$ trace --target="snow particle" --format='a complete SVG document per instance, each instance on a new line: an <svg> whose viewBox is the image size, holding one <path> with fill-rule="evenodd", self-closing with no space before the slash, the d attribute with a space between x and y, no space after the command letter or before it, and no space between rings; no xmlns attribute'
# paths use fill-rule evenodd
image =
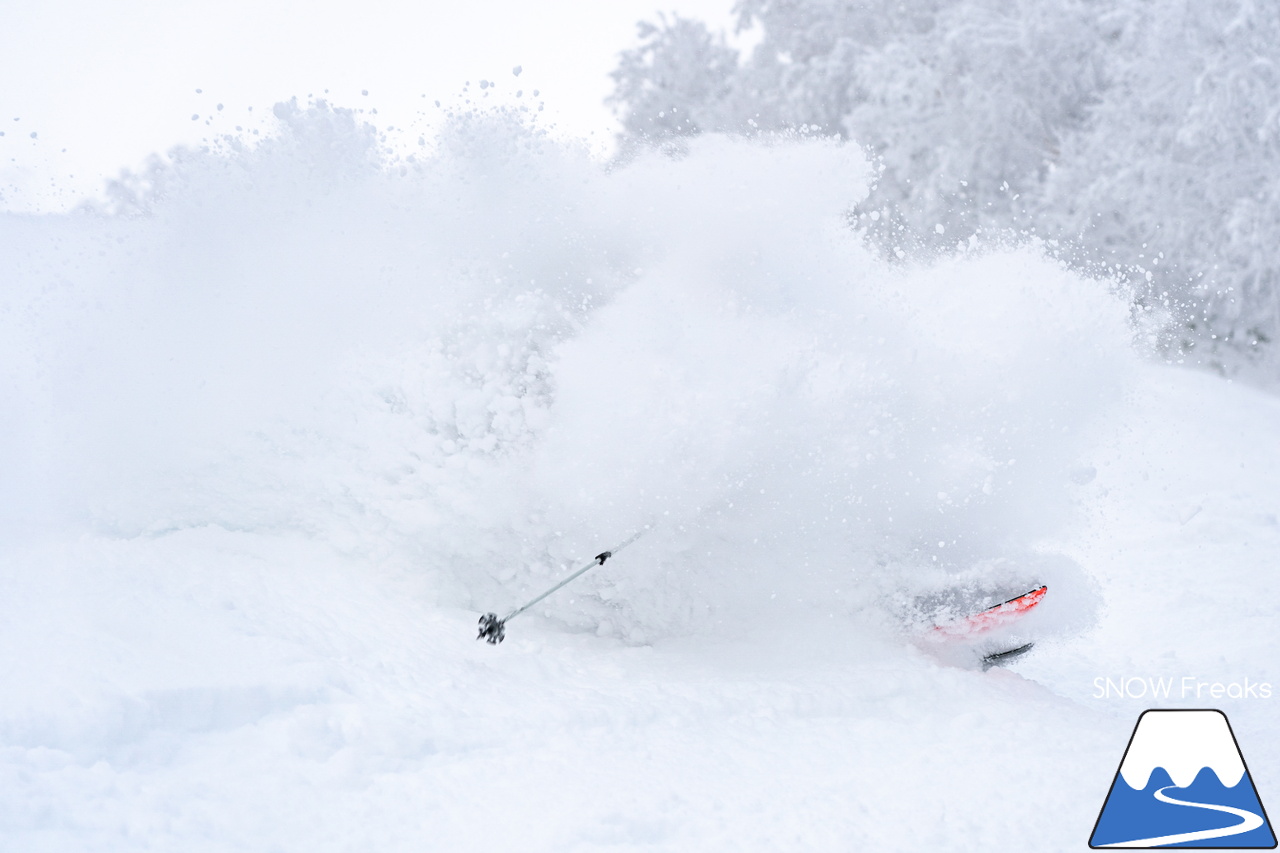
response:
<svg viewBox="0 0 1280 853"><path fill-rule="evenodd" d="M361 93L363 97L364 96L368 96L369 92L367 89L362 89Z"/></svg>
<svg viewBox="0 0 1280 853"><path fill-rule="evenodd" d="M521 65L515 65L512 70L513 75L518 77L521 73L523 69Z"/></svg>

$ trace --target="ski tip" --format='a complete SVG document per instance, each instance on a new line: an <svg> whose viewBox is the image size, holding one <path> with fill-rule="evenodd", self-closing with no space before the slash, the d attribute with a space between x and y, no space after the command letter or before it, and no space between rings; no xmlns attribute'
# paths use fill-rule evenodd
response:
<svg viewBox="0 0 1280 853"><path fill-rule="evenodd" d="M961 636L982 634L1011 623L1038 605L1048 592L1048 585L1039 585L1029 591L962 619L942 625L935 626L935 632L953 636Z"/></svg>
<svg viewBox="0 0 1280 853"><path fill-rule="evenodd" d="M1036 606L1047 593L1048 589L1047 585L1041 584L1033 589L991 607L986 612L1010 612L1022 612Z"/></svg>

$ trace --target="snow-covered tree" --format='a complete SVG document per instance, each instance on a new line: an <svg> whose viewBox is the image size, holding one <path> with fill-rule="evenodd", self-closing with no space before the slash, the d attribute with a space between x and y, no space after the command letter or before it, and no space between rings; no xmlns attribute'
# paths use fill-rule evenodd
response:
<svg viewBox="0 0 1280 853"><path fill-rule="evenodd" d="M973 228L988 222L1008 227L1026 221L1023 215L1045 177L1059 160L1063 143L1085 123L1088 106L1098 98L1103 85L1098 53L1099 27L1086 4L1072 0L968 0L937 9L933 26L867 52L855 69L862 93L844 117L842 130L853 139L870 144L886 166L879 194L894 203L916 228L928 234L937 222Z"/></svg>
<svg viewBox="0 0 1280 853"><path fill-rule="evenodd" d="M1258 0L738 0L739 28L756 31L758 44L742 58L699 23L677 18L642 27L642 45L621 55L613 101L621 110L629 146L712 130L740 133L806 126L862 143L878 157L884 171L863 212L876 209L882 239L886 220L893 223L892 243L946 244L977 229L1026 231L1070 241L1077 261L1135 269L1145 297L1186 306L1187 343L1257 351L1280 333L1280 5Z"/></svg>
<svg viewBox="0 0 1280 853"><path fill-rule="evenodd" d="M1245 0L1157 0L1126 5L1122 35L1107 59L1114 83L1092 113L1089 128L1072 139L1060 169L1048 180L1041 204L1045 216L1092 247L1096 256L1144 268L1150 275L1153 289L1196 306L1190 323L1212 347L1255 349L1275 336L1280 323L1280 5Z"/></svg>
<svg viewBox="0 0 1280 853"><path fill-rule="evenodd" d="M615 91L609 100L625 108L624 127L629 141L668 139L675 136L693 135L704 129L721 129L716 109L726 96L737 67L737 53L725 44L723 36L713 36L702 22L676 16L662 15L657 23L641 22L638 27L642 45L621 55L618 69L613 72Z"/></svg>
<svg viewBox="0 0 1280 853"><path fill-rule="evenodd" d="M642 26L642 46L621 55L614 102L620 105L629 138L662 139L709 130L738 132L804 126L847 137L867 146L881 158L885 171L871 206L892 205L924 232L995 205L1009 215L1025 206L1016 198L1037 185L1060 149L1062 135L1079 127L1101 84L1097 58L1098 26L1084 0L871 0L867 2L819 2L815 0L743 0L736 6L741 28L761 27L764 38L742 65L700 25L684 20Z"/></svg>

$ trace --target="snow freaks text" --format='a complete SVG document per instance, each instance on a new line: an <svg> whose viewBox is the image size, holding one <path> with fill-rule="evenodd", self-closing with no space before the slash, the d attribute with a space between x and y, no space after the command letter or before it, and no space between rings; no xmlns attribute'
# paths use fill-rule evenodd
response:
<svg viewBox="0 0 1280 853"><path fill-rule="evenodd" d="M1246 677L1242 680L1225 682L1205 680L1196 676L1168 677L1135 676L1123 677L1108 677L1098 676L1093 681L1093 699L1271 699L1273 694L1272 683L1255 681Z"/></svg>

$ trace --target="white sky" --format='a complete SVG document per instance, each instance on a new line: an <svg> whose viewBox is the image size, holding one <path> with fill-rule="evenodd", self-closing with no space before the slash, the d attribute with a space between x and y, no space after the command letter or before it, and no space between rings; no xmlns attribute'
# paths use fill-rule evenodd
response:
<svg viewBox="0 0 1280 853"><path fill-rule="evenodd" d="M635 23L660 9L702 19L715 28L730 29L732 0L470 0L466 2L363 0L0 0L0 167L0 209L56 210L98 190L105 179L142 163L148 154L231 130L269 112L275 101L325 92L335 105L378 109L377 125L413 126L419 112L436 113L432 101L455 102L465 82L496 81L495 99L539 89L549 119L565 132L607 143L616 127L603 102L618 52L636 43ZM511 73L516 64L524 69L518 80Z"/></svg>

